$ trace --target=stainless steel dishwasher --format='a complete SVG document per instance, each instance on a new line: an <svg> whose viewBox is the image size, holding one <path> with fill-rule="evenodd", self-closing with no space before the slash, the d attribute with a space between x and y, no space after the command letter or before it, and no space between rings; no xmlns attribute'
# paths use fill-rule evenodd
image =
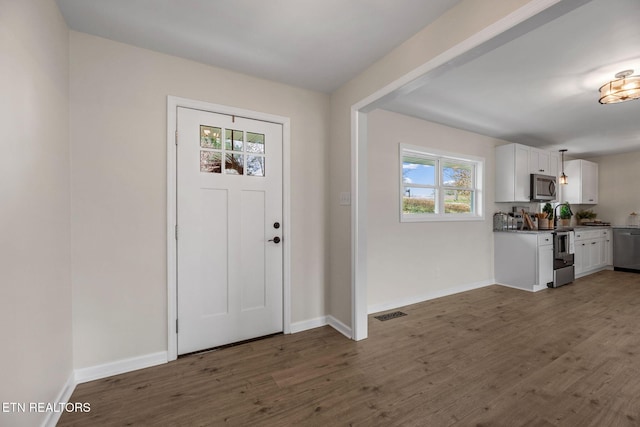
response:
<svg viewBox="0 0 640 427"><path fill-rule="evenodd" d="M614 270L621 271L640 272L640 228L613 228L613 258Z"/></svg>

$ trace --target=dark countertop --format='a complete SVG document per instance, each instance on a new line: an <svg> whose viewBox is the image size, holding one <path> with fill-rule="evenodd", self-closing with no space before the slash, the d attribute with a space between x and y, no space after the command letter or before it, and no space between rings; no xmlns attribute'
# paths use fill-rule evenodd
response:
<svg viewBox="0 0 640 427"><path fill-rule="evenodd" d="M596 229L617 228L640 228L640 226L605 226L607 225L599 226L585 226L577 225L579 226L567 227L559 227L555 229L522 230L516 229L498 230L494 230L494 232L522 233L534 234L559 232L566 231L573 231L580 230L582 231L591 229L598 230Z"/></svg>

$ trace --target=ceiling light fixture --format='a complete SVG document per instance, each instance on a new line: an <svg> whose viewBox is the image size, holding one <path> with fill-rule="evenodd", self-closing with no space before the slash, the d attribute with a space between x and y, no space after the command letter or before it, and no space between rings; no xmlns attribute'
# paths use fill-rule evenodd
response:
<svg viewBox="0 0 640 427"><path fill-rule="evenodd" d="M562 161L562 171L561 175L559 179L559 183L563 185L569 184L568 183L568 177L565 175L564 170L564 153L568 150L566 149L562 149L558 151L561 153Z"/></svg>
<svg viewBox="0 0 640 427"><path fill-rule="evenodd" d="M640 75L633 75L634 70L625 70L615 74L616 79L600 87L600 96L599 103L606 104L618 103L640 98Z"/></svg>

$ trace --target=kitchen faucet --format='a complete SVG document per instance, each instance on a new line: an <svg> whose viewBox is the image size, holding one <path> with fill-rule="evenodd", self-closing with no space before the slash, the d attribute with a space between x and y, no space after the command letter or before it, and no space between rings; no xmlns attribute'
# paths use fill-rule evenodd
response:
<svg viewBox="0 0 640 427"><path fill-rule="evenodd" d="M554 218L553 216L554 224L554 229L557 228L558 221L557 208L562 206L566 204L568 206L569 206L568 203L566 202L564 203L559 203L554 209ZM569 207L569 211L572 216L572 213L570 207Z"/></svg>
<svg viewBox="0 0 640 427"><path fill-rule="evenodd" d="M554 215L553 214L554 226L553 228L556 229L558 224L558 219L557 208L563 205L560 203L556 205L553 211Z"/></svg>

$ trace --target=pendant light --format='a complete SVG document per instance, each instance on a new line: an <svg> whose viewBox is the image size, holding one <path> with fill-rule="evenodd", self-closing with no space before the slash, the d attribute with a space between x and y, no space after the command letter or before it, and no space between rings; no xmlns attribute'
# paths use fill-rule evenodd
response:
<svg viewBox="0 0 640 427"><path fill-rule="evenodd" d="M565 175L564 170L564 153L568 150L566 149L562 149L558 151L561 153L562 160L562 171L561 175L559 179L559 183L563 185L569 184L568 183L568 177Z"/></svg>

